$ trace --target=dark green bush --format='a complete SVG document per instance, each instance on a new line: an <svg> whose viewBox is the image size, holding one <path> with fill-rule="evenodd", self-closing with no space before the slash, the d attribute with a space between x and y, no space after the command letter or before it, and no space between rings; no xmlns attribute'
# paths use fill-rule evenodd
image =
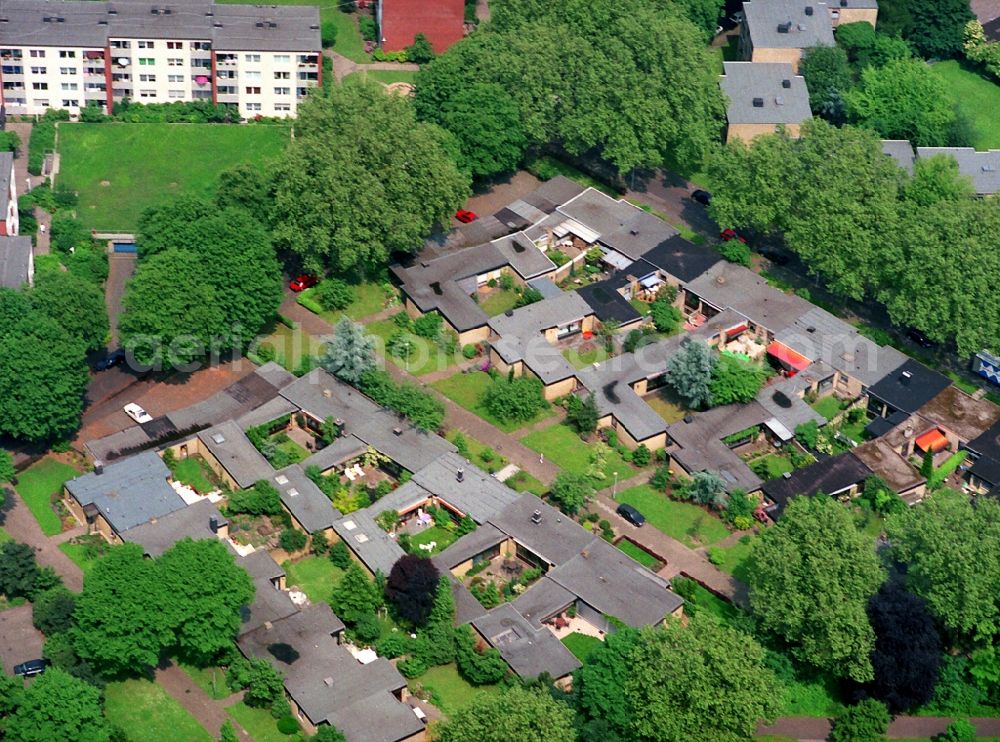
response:
<svg viewBox="0 0 1000 742"><path fill-rule="evenodd" d="M301 731L300 725L296 719L289 715L278 720L277 727L279 732L287 736L294 735Z"/></svg>
<svg viewBox="0 0 1000 742"><path fill-rule="evenodd" d="M293 552L298 551L305 547L308 540L307 534L294 528L286 528L281 533L279 540L279 544L282 549L288 552Z"/></svg>

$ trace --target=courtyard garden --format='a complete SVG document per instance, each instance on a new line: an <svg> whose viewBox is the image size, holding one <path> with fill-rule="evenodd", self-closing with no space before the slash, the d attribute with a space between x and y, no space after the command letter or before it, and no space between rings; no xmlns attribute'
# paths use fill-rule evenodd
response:
<svg viewBox="0 0 1000 742"><path fill-rule="evenodd" d="M296 561L285 561L282 566L286 573L286 583L289 587L296 586L304 592L313 603L329 603L334 585L343 577L344 571L336 566L327 557L312 555Z"/></svg>
<svg viewBox="0 0 1000 742"><path fill-rule="evenodd" d="M412 320L404 310L387 319L371 322L366 325L366 331L380 340L380 351L387 359L414 375L418 376L447 368L457 363L461 357L456 335L444 327L441 318L436 313L425 315L417 320Z"/></svg>
<svg viewBox="0 0 1000 742"><path fill-rule="evenodd" d="M170 469L173 479L193 489L200 494L205 494L222 488L222 483L218 476L211 468L202 456L194 454L178 460L170 456L165 456L165 461Z"/></svg>
<svg viewBox="0 0 1000 742"><path fill-rule="evenodd" d="M188 194L208 198L214 195L219 174L239 164L261 165L265 161L279 156L289 138L289 128L283 125L251 126L212 124L101 123L97 124L61 124L59 128L60 181L79 193L78 215L86 228L101 231L134 231L142 211L173 196Z"/></svg>
<svg viewBox="0 0 1000 742"><path fill-rule="evenodd" d="M608 448L604 461L595 471L593 467L592 455L594 450L594 445L581 440L580 436L566 425L556 424L530 433L521 439L522 443L566 471L583 474L591 473L598 488L611 487L615 479L615 471L620 482L634 475L635 470L615 448Z"/></svg>
<svg viewBox="0 0 1000 742"><path fill-rule="evenodd" d="M58 548L72 560L81 570L85 575L91 571L96 562L112 548L100 534L95 533L75 537L71 541L60 544Z"/></svg>
<svg viewBox="0 0 1000 742"><path fill-rule="evenodd" d="M529 426L549 417L554 413L548 404L531 418L523 421L510 421L500 419L487 408L484 398L495 382L489 374L477 371L461 372L432 383L431 386L460 406L468 410L504 432L510 433L523 427Z"/></svg>
<svg viewBox="0 0 1000 742"><path fill-rule="evenodd" d="M692 412L681 400L671 387L665 386L644 397L644 401L669 424L680 422L684 417Z"/></svg>
<svg viewBox="0 0 1000 742"><path fill-rule="evenodd" d="M429 700L437 706L447 715L453 714L460 708L464 707L480 695L499 693L500 687L496 685L473 686L460 675L454 663L430 668L418 678L409 682L410 691L419 697Z"/></svg>
<svg viewBox="0 0 1000 742"><path fill-rule="evenodd" d="M340 308L330 305L330 301L324 293L329 281L325 280L316 286L306 289L298 294L296 298L297 303L334 325L344 316L356 321L375 314L398 303L398 294L390 284L372 281L350 282L338 282L348 289L338 303Z"/></svg>
<svg viewBox="0 0 1000 742"><path fill-rule="evenodd" d="M585 663L589 655L603 644L602 640L596 637L576 632L573 632L562 638L561 641L579 661Z"/></svg>
<svg viewBox="0 0 1000 742"><path fill-rule="evenodd" d="M727 537L730 531L720 519L703 507L685 502L679 502L671 499L647 485L640 485L618 493L616 500L631 505L639 510L647 518L647 524L692 548L712 546Z"/></svg>
<svg viewBox="0 0 1000 742"><path fill-rule="evenodd" d="M81 471L67 463L52 457L46 457L31 466L19 475L16 490L36 519L45 535L52 536L61 533L63 526L63 518L57 510L59 497L65 482L80 475Z"/></svg>
<svg viewBox="0 0 1000 742"><path fill-rule="evenodd" d="M105 714L109 720L123 730L126 738L132 742L146 742L153 739L163 742L209 742L213 739L191 714L187 711L158 684L146 679L132 679L124 681L109 683L105 690Z"/></svg>

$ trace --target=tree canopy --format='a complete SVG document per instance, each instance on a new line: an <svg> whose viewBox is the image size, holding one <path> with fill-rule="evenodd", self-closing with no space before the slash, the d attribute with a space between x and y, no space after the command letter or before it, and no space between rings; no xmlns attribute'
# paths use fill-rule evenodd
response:
<svg viewBox="0 0 1000 742"><path fill-rule="evenodd" d="M459 145L459 166L476 177L487 177L515 170L527 146L527 136L516 101L504 88L493 82L479 82L462 88L446 101L446 106L438 115L438 123L454 135Z"/></svg>
<svg viewBox="0 0 1000 742"><path fill-rule="evenodd" d="M964 493L943 489L888 520L887 529L895 556L907 565L907 586L915 594L925 599L929 608L947 629L957 636L985 641L995 637L1000 630L1000 503L990 498L979 498L974 508Z"/></svg>
<svg viewBox="0 0 1000 742"><path fill-rule="evenodd" d="M82 742L108 742L112 736L110 726L105 718L100 689L57 668L50 668L19 693L19 703L11 715L3 721L6 734L4 738L13 742L52 742L56 740L78 740Z"/></svg>
<svg viewBox="0 0 1000 742"><path fill-rule="evenodd" d="M716 405L723 405L735 403L747 403L755 398L766 380L767 373L762 366L745 362L727 353L722 353L713 368L709 387L712 403Z"/></svg>
<svg viewBox="0 0 1000 742"><path fill-rule="evenodd" d="M415 555L404 555L394 564L386 581L385 594L386 598L393 603L398 614L406 620L417 626L427 625L434 607L440 574L430 559Z"/></svg>
<svg viewBox="0 0 1000 742"><path fill-rule="evenodd" d="M550 496L565 513L572 515L579 511L593 496L595 492L593 481L587 474L568 471L562 471L556 477L551 489Z"/></svg>
<svg viewBox="0 0 1000 742"><path fill-rule="evenodd" d="M819 46L805 50L799 66L799 73L804 77L809 94L810 105L812 112L836 123L842 122L842 113L840 103L843 93L853 86L852 73L846 51L840 46Z"/></svg>
<svg viewBox="0 0 1000 742"><path fill-rule="evenodd" d="M543 689L527 689L515 686L497 694L481 694L462 707L439 727L439 739L443 742L468 742L473 739L482 742L508 742L513 739L522 742L563 742L574 739L573 712L569 706L554 700L550 694Z"/></svg>
<svg viewBox="0 0 1000 742"><path fill-rule="evenodd" d="M109 326L103 291L95 284L69 272L53 271L39 274L35 287L30 296L33 305L38 311L56 321L70 334L82 341L87 350L104 347L109 331Z"/></svg>
<svg viewBox="0 0 1000 742"><path fill-rule="evenodd" d="M570 0L556 6L528 0L509 0L494 7L490 26L456 45L421 70L417 79L416 107L420 117L449 126L445 113L452 108L452 99L469 97L461 91L480 84L499 85L516 105L529 145L557 142L575 155L596 151L623 173L637 166L656 167L672 160L684 166L700 166L712 142L719 137L725 108L706 43L706 29L717 21L719 4L714 0L694 0L675 6L644 0L623 5L609 1Z"/></svg>
<svg viewBox="0 0 1000 742"><path fill-rule="evenodd" d="M717 359L709 347L704 341L692 339L682 345L679 351L668 359L666 372L668 381L677 393L692 408L706 407L713 403L711 388L712 378Z"/></svg>
<svg viewBox="0 0 1000 742"><path fill-rule="evenodd" d="M885 578L872 544L857 529L848 510L831 498L820 494L813 497L793 497L778 522L764 532L750 555L749 582L751 608L764 628L776 633L794 646L793 653L801 659L838 676L864 682L873 679L871 656L875 638L866 613L867 602Z"/></svg>
<svg viewBox="0 0 1000 742"><path fill-rule="evenodd" d="M384 266L393 252L414 252L436 225L444 225L469 192L469 177L461 173L454 161L455 141L436 125L417 121L408 98L385 94L384 87L376 83L353 82L333 88L329 95L312 95L299 107L295 139L289 146L276 170L274 242L296 255L309 271L375 270Z"/></svg>
<svg viewBox="0 0 1000 742"><path fill-rule="evenodd" d="M351 384L357 385L365 373L375 367L374 339L366 334L363 326L343 316L335 327L333 336L325 346L319 362L326 371Z"/></svg>

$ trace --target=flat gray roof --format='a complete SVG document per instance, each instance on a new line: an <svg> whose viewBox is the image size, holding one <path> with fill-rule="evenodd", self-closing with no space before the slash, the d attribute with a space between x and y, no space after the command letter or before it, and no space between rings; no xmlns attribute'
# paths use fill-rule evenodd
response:
<svg viewBox="0 0 1000 742"><path fill-rule="evenodd" d="M29 282L29 274L32 258L32 245L31 238L26 236L18 236L14 237L0 237L0 287L18 289Z"/></svg>
<svg viewBox="0 0 1000 742"><path fill-rule="evenodd" d="M332 504L329 498L306 476L302 466L295 464L274 473L270 480L279 492L282 503L309 534L332 527L334 521L340 518L342 514Z"/></svg>
<svg viewBox="0 0 1000 742"><path fill-rule="evenodd" d="M895 160L898 165L912 175L914 171L915 154L912 144L907 140L882 140L881 143L883 153Z"/></svg>
<svg viewBox="0 0 1000 742"><path fill-rule="evenodd" d="M575 220L600 235L616 233L624 227L633 219L644 213L641 209L627 202L613 198L593 188L590 187L558 208L558 212Z"/></svg>
<svg viewBox="0 0 1000 742"><path fill-rule="evenodd" d="M334 530L371 572L379 571L388 576L395 562L404 555L402 548L376 523L370 510L381 512L377 502L368 509L356 511L343 516L333 523Z"/></svg>
<svg viewBox="0 0 1000 742"><path fill-rule="evenodd" d="M546 330L581 320L593 314L593 310L587 302L573 290L548 299L515 309L508 314L501 314L489 319L489 323L492 329L503 338L512 337L528 341L541 334Z"/></svg>
<svg viewBox="0 0 1000 742"><path fill-rule="evenodd" d="M199 433L198 438L235 481L240 488L246 488L263 479L267 479L273 474L274 469L263 455L257 450L237 424L233 421L227 421Z"/></svg>
<svg viewBox="0 0 1000 742"><path fill-rule="evenodd" d="M760 478L727 446L720 441L723 437L771 420L772 413L757 402L752 402L746 405L726 405L693 415L690 423L682 421L668 426L668 436L678 445L669 449L670 454L690 473L709 470L717 472L722 476L729 490L739 488L749 491L757 489L761 482Z"/></svg>
<svg viewBox="0 0 1000 742"><path fill-rule="evenodd" d="M826 4L807 0L756 0L756 2L744 2L745 24L754 48L795 48L804 49L820 45L834 46L835 42L831 18Z"/></svg>
<svg viewBox="0 0 1000 742"><path fill-rule="evenodd" d="M205 499L181 508L161 517L133 527L119 534L124 541L139 544L147 556L155 558L161 555L179 541L185 538L200 540L217 538L217 534L210 528L210 520L214 517L218 524L225 524L226 520L209 500Z"/></svg>
<svg viewBox="0 0 1000 742"><path fill-rule="evenodd" d="M809 103L809 95L803 76L797 76L789 63L741 62L724 62L724 75L720 78L720 86L728 99L727 118L729 124L798 124L810 119L812 115Z"/></svg>
<svg viewBox="0 0 1000 742"><path fill-rule="evenodd" d="M518 675L525 678L532 678L546 672L556 679L565 676L581 666L579 660L546 628L535 628L509 603L504 603L471 623L499 653Z"/></svg>
<svg viewBox="0 0 1000 742"><path fill-rule="evenodd" d="M469 515L478 523L484 523L503 508L517 500L518 495L515 491L469 462L457 453L446 453L414 474L412 482L444 500L462 512ZM459 470L462 474L459 481Z"/></svg>
<svg viewBox="0 0 1000 742"><path fill-rule="evenodd" d="M922 159L928 158L938 154L949 155L955 159L960 173L971 178L974 190L979 195L985 195L997 193L1000 189L1000 150L996 149L984 151L978 151L970 147L917 147L917 156Z"/></svg>
<svg viewBox="0 0 1000 742"><path fill-rule="evenodd" d="M510 604L535 628L543 628L543 622L566 609L577 600L577 595L563 587L548 576L543 576Z"/></svg>
<svg viewBox="0 0 1000 742"><path fill-rule="evenodd" d="M104 466L101 474L92 472L66 482L66 489L83 506L93 504L116 532L121 533L153 519L157 519L186 507L184 501L167 482L171 472L155 452L147 451Z"/></svg>
<svg viewBox="0 0 1000 742"><path fill-rule="evenodd" d="M490 523L499 530L507 534L544 560L553 565L559 565L575 557L593 539L593 535L568 516L553 508L534 495L523 493L516 500L490 519ZM536 510L541 515L537 522L532 518Z"/></svg>
<svg viewBox="0 0 1000 742"><path fill-rule="evenodd" d="M450 570L462 563L496 546L507 539L508 535L488 522L479 526L472 532L462 536L437 555L431 558L442 572Z"/></svg>
<svg viewBox="0 0 1000 742"><path fill-rule="evenodd" d="M322 471L326 471L334 467L352 460L367 452L367 445L354 435L339 436L329 445L317 451L302 462L303 469L313 465L318 466Z"/></svg>

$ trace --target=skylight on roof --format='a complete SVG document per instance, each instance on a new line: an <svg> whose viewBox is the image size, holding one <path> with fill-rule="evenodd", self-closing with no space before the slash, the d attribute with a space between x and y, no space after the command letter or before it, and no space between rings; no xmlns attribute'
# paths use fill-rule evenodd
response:
<svg viewBox="0 0 1000 742"><path fill-rule="evenodd" d="M358 543L366 543L369 539L369 537L365 534L361 533L356 535L355 538Z"/></svg>
<svg viewBox="0 0 1000 742"><path fill-rule="evenodd" d="M275 481L280 485L287 484L289 480L286 475L280 474L275 477Z"/></svg>
<svg viewBox="0 0 1000 742"><path fill-rule="evenodd" d="M217 432L212 435L212 439L215 444L220 444L224 443L226 439L222 433Z"/></svg>
<svg viewBox="0 0 1000 742"><path fill-rule="evenodd" d="M287 490L287 494L292 497L296 497L299 493L297 489L293 487Z"/></svg>
<svg viewBox="0 0 1000 742"><path fill-rule="evenodd" d="M344 528L349 531L355 530L357 527L356 523L352 520L344 521Z"/></svg>

